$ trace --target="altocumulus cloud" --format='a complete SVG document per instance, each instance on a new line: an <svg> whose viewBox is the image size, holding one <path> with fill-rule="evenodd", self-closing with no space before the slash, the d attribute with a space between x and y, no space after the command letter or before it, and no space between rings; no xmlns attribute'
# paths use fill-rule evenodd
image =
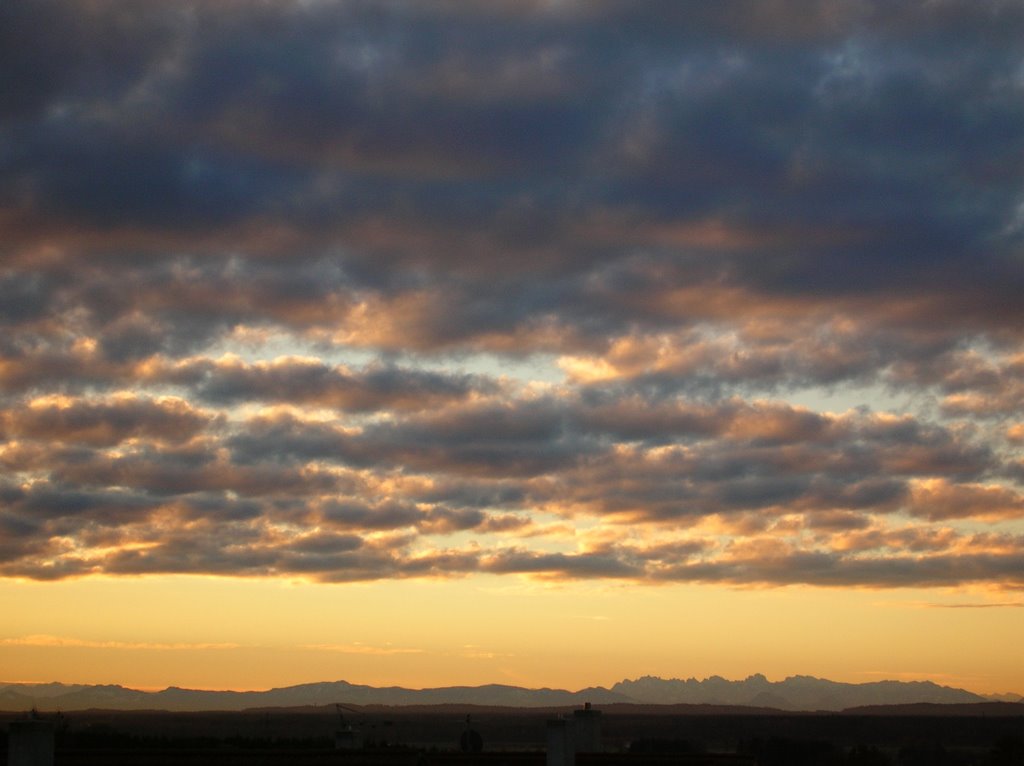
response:
<svg viewBox="0 0 1024 766"><path fill-rule="evenodd" d="M999 0L903 2L833 0L789 5L757 2L365 3L10 0L0 10L0 575L49 579L95 574L202 573L341 581L467 575L864 586L1024 585L1024 343L1024 6Z"/></svg>

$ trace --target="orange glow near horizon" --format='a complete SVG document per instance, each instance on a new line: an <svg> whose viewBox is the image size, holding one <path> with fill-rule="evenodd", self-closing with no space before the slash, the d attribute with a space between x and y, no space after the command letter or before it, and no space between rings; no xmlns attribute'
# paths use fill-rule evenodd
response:
<svg viewBox="0 0 1024 766"><path fill-rule="evenodd" d="M1000 693L1024 689L1024 674L1016 643L1024 612L1013 599L987 600L986 595L914 590L838 590L821 588L735 589L707 586L644 587L601 584L547 584L480 576L453 581L415 581L336 585L204 577L92 578L56 583L5 582L0 585L9 616L0 641L0 681L9 682L114 683L143 690L177 686L202 689L258 690L310 682L340 680L376 686L397 685L413 688L494 683L575 689L643 676L743 678L758 672L778 681L790 675L810 675L853 683L881 680L928 680L981 693ZM986 646L986 652L964 653L964 646Z"/></svg>

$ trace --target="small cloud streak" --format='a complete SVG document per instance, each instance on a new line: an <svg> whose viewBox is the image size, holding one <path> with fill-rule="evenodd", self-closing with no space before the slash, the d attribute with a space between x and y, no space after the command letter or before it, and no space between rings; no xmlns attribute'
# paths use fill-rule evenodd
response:
<svg viewBox="0 0 1024 766"><path fill-rule="evenodd" d="M412 648L402 648L387 646L373 646L357 643L350 644L302 644L300 648L310 650L346 654L384 656L406 654L421 654L425 650Z"/></svg>
<svg viewBox="0 0 1024 766"><path fill-rule="evenodd" d="M991 609L1014 608L1024 608L1024 602L1003 602L1001 603L929 603L925 605L929 608L970 609Z"/></svg>
<svg viewBox="0 0 1024 766"><path fill-rule="evenodd" d="M39 634L34 634L13 638L0 639L0 645L22 647L105 649L135 651L187 651L228 650L240 648L240 644L223 642L219 643L201 642L197 643L181 642L169 643L147 642L104 641Z"/></svg>

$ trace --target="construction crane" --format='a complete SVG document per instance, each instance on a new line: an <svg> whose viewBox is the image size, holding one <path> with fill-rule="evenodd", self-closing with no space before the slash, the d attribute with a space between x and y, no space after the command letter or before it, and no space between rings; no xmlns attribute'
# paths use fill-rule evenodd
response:
<svg viewBox="0 0 1024 766"><path fill-rule="evenodd" d="M346 721L343 710L352 713L360 713L360 711L336 702L335 707L339 717L339 727L335 733L335 750L352 750L362 748L364 744L362 740L361 731L350 723Z"/></svg>

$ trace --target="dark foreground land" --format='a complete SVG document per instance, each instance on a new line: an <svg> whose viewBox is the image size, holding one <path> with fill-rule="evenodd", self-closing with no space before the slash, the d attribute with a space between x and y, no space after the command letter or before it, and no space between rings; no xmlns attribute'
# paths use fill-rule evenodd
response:
<svg viewBox="0 0 1024 766"><path fill-rule="evenodd" d="M469 708L462 706L390 708L380 707L349 708L341 719L333 707L215 713L89 711L42 716L56 725L55 766L413 766L545 766L546 722L556 716L572 716L572 709ZM706 706L651 706L613 705L603 708L601 726L604 753L578 753L575 766L698 766L702 764L756 764L760 766L1024 766L1024 704L994 704L972 706L913 706L828 713L801 713ZM460 752L467 717L484 744L482 753ZM358 738L362 746L353 750L335 750L335 734L341 729ZM1 737L18 714L0 714ZM7 743L0 741L0 766L7 766Z"/></svg>

